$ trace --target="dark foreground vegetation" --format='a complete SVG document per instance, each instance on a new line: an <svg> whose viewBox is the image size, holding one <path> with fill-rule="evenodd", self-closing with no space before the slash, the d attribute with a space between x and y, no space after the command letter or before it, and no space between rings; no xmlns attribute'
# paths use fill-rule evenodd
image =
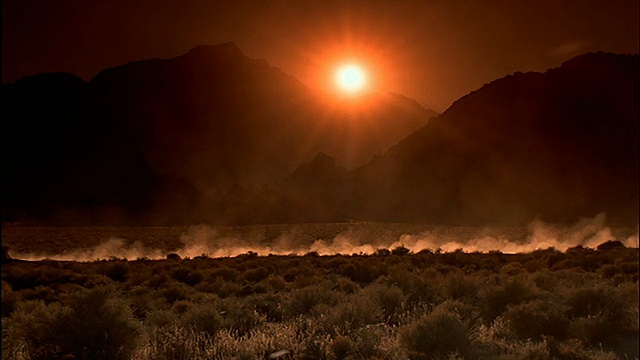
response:
<svg viewBox="0 0 640 360"><path fill-rule="evenodd" d="M638 250L611 243L598 249L574 247L563 253L550 248L525 254L479 253L434 253L427 251L414 254L403 248L380 250L375 255L329 256L259 256L252 252L237 257L180 259L176 254L164 260L113 260L87 263L46 261L31 262L5 259L2 268L2 359L377 359L638 359Z"/></svg>

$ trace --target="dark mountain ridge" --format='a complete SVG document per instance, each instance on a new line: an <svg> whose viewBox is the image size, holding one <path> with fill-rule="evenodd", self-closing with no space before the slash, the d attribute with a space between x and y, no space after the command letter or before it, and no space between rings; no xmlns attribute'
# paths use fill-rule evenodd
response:
<svg viewBox="0 0 640 360"><path fill-rule="evenodd" d="M106 70L87 83L69 74L43 74L2 85L3 144L4 148L3 219L39 218L94 223L122 223L164 224L202 222L233 224L246 223L369 220L476 225L523 225L537 217L549 221L564 222L605 212L613 224L637 226L639 173L639 56L593 53L579 56L543 73L516 73L492 82L456 101L448 110L422 127L431 114L409 99L394 94L372 95L351 101L339 101L310 90L294 78L260 60L247 59L232 43L218 46L197 48L175 59L141 61Z"/></svg>
<svg viewBox="0 0 640 360"><path fill-rule="evenodd" d="M185 222L210 220L226 208L225 199L232 199L239 189L270 187L320 152L330 154L341 167L353 168L380 154L425 123L435 114L409 99L394 94L372 94L357 101L341 102L311 90L291 76L261 60L249 59L232 43L213 46L200 46L177 58L138 61L102 71L87 83L70 74L41 74L2 85L3 141L6 168L3 186L3 218L68 218L82 222Z"/></svg>
<svg viewBox="0 0 640 360"><path fill-rule="evenodd" d="M613 221L637 225L638 207L638 79L638 55L619 55L603 53L594 53L580 56L544 73L517 73L492 82L458 100L440 116L379 157L357 171L361 217L390 220L477 223L525 223L537 216L553 221L567 221L605 211Z"/></svg>

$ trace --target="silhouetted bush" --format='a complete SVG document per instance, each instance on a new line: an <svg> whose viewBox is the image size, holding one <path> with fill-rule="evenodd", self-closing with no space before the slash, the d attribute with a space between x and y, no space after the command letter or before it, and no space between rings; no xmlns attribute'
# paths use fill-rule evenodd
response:
<svg viewBox="0 0 640 360"><path fill-rule="evenodd" d="M383 255L359 256L244 256L236 258L204 258L176 261L104 261L85 263L48 261L36 262L11 261L2 265L3 336L2 341L3 359L32 359L77 358L81 347L99 359L98 346L110 346L89 325L106 333L133 359L257 359L283 349L290 352L282 358L413 359L460 359L464 358L519 359L533 358L610 359L615 344L638 334L638 324L637 249L617 248L610 251L595 251L577 247L568 254L547 250L528 254L474 253ZM87 293L104 290L104 304ZM550 257L557 257L555 272L546 267ZM116 326L131 335L132 342L124 341ZM83 334L68 331L68 327L82 329ZM566 269L568 259L578 266ZM93 347L82 345L91 341L100 344ZM126 356L109 350L114 358Z"/></svg>
<svg viewBox="0 0 640 360"><path fill-rule="evenodd" d="M410 250L407 248L403 246L399 246L395 248L390 252L394 255L405 255L410 253Z"/></svg>
<svg viewBox="0 0 640 360"><path fill-rule="evenodd" d="M607 265L602 266L599 271L599 272L603 274L603 276L607 278L611 278L615 276L616 275L620 274L623 272L616 266L611 264L607 264Z"/></svg>
<svg viewBox="0 0 640 360"><path fill-rule="evenodd" d="M388 324L398 325L401 317L406 307L406 297L402 290L395 286L387 286L378 284L374 284L364 289L363 295L376 301L382 311L381 316L382 320Z"/></svg>
<svg viewBox="0 0 640 360"><path fill-rule="evenodd" d="M401 339L403 344L412 352L412 358L421 359L428 359L432 357L445 357L455 353L458 353L466 357L471 355L472 349L472 345L467 333L468 329L463 324L457 316L441 309L435 309L435 310L400 330Z"/></svg>
<svg viewBox="0 0 640 360"><path fill-rule="evenodd" d="M212 338L205 332L200 332L190 328L186 328L173 325L164 327L154 328L150 333L147 345L139 351L135 359L144 360L203 360L210 359L207 353L207 349L213 347Z"/></svg>
<svg viewBox="0 0 640 360"><path fill-rule="evenodd" d="M265 317L257 312L254 308L243 302L238 302L231 299L226 299L232 301L226 301L221 305L224 312L224 326L228 329L235 332L240 335L243 335L251 331L265 321Z"/></svg>
<svg viewBox="0 0 640 360"><path fill-rule="evenodd" d="M211 272L210 277L211 279L222 278L223 280L230 281L235 281L239 275L239 271L236 271L238 270L227 267L221 267Z"/></svg>
<svg viewBox="0 0 640 360"><path fill-rule="evenodd" d="M446 275L442 282L443 292L446 297L452 299L467 299L472 302L477 296L479 286L476 277L464 274L460 271Z"/></svg>
<svg viewBox="0 0 640 360"><path fill-rule="evenodd" d="M312 285L291 292L289 297L285 304L284 313L289 317L293 317L302 314L306 314L310 312L312 308L319 304L335 305L338 300L337 294L327 288L317 285Z"/></svg>
<svg viewBox="0 0 640 360"><path fill-rule="evenodd" d="M341 360L345 359L350 355L355 354L356 350L355 343L350 338L343 336L339 336L333 340L331 344L331 349L333 354L337 360Z"/></svg>
<svg viewBox="0 0 640 360"><path fill-rule="evenodd" d="M245 279L251 282L258 282L264 279L269 275L269 271L263 267L258 267L258 268L246 270L242 275Z"/></svg>
<svg viewBox="0 0 640 360"><path fill-rule="evenodd" d="M325 318L327 330L331 331L335 329L352 330L360 328L364 326L378 323L382 315L382 311L380 307L371 297L359 295L349 295L335 306L325 308L320 311Z"/></svg>
<svg viewBox="0 0 640 360"><path fill-rule="evenodd" d="M109 265L105 271L105 275L113 280L117 282L122 282L126 281L129 277L129 273L130 269L129 264L125 261L118 261Z"/></svg>
<svg viewBox="0 0 640 360"><path fill-rule="evenodd" d="M533 299L537 295L538 291L534 284L524 277L517 277L504 279L502 284L482 287L479 292L480 303L483 312L483 316L487 319L493 319L502 314L506 309L508 305L513 305Z"/></svg>
<svg viewBox="0 0 640 360"><path fill-rule="evenodd" d="M213 304L207 303L209 304L195 304L190 306L181 317L181 323L187 328L191 327L198 332L204 332L211 336L215 335L216 332L224 326L224 320L221 314L221 310L219 309Z"/></svg>
<svg viewBox="0 0 640 360"><path fill-rule="evenodd" d="M619 332L619 329L604 316L600 315L595 315L597 316L574 318L571 322L569 328L569 332L571 336L579 340L585 344L596 346L599 344L610 344L615 339Z"/></svg>
<svg viewBox="0 0 640 360"><path fill-rule="evenodd" d="M2 317L8 316L14 311L15 307L22 297L20 293L15 292L11 289L11 285L6 282L2 279L2 293L0 297L2 301Z"/></svg>
<svg viewBox="0 0 640 360"><path fill-rule="evenodd" d="M561 304L545 299L536 299L531 301L515 305L509 306L504 314L504 318L508 323L516 336L522 339L542 340L546 336L552 336L557 339L564 339L567 335L567 329L569 325L569 320L566 314L566 308Z"/></svg>
<svg viewBox="0 0 640 360"><path fill-rule="evenodd" d="M176 283L172 285L164 288L160 293L169 304L173 304L177 301L190 299L190 293L188 289L183 285Z"/></svg>
<svg viewBox="0 0 640 360"><path fill-rule="evenodd" d="M48 359L68 357L76 359L129 359L136 346L141 331L140 324L136 321L127 304L116 294L108 288L80 292L72 297L65 306L54 304L46 306L41 303L25 304L11 318L11 335L24 340L29 359Z"/></svg>

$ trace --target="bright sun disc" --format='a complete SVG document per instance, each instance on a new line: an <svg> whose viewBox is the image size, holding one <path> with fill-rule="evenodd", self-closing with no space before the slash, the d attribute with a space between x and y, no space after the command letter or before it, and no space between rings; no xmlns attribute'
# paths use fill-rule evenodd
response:
<svg viewBox="0 0 640 360"><path fill-rule="evenodd" d="M365 74L362 69L357 66L353 65L350 65L340 68L337 72L336 80L338 85L343 91L350 92L356 92L363 89L366 83L366 78Z"/></svg>

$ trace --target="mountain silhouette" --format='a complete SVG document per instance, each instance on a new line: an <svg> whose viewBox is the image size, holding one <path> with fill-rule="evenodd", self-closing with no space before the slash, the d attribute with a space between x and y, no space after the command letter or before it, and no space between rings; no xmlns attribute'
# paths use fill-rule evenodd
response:
<svg viewBox="0 0 640 360"><path fill-rule="evenodd" d="M544 73L516 73L490 83L458 100L440 116L379 157L357 170L352 184L355 194L350 201L358 204L353 216L369 219L477 224L525 224L537 216L549 221L573 221L580 217L605 212L613 223L637 225L638 216L639 82L638 55L618 55L607 53L591 53L580 56Z"/></svg>
<svg viewBox="0 0 640 360"><path fill-rule="evenodd" d="M248 59L232 42L213 46L200 46L177 58L143 60L104 70L87 83L71 74L40 74L2 85L3 142L6 168L3 184L3 216L4 220L33 218L85 222L120 222L125 221L159 223L206 221L240 204L237 196L248 189L269 189L320 152L330 155L341 168L352 169L381 154L427 122L435 113L402 96L393 94L372 94L356 99L342 100L311 90L291 76L261 60Z"/></svg>

